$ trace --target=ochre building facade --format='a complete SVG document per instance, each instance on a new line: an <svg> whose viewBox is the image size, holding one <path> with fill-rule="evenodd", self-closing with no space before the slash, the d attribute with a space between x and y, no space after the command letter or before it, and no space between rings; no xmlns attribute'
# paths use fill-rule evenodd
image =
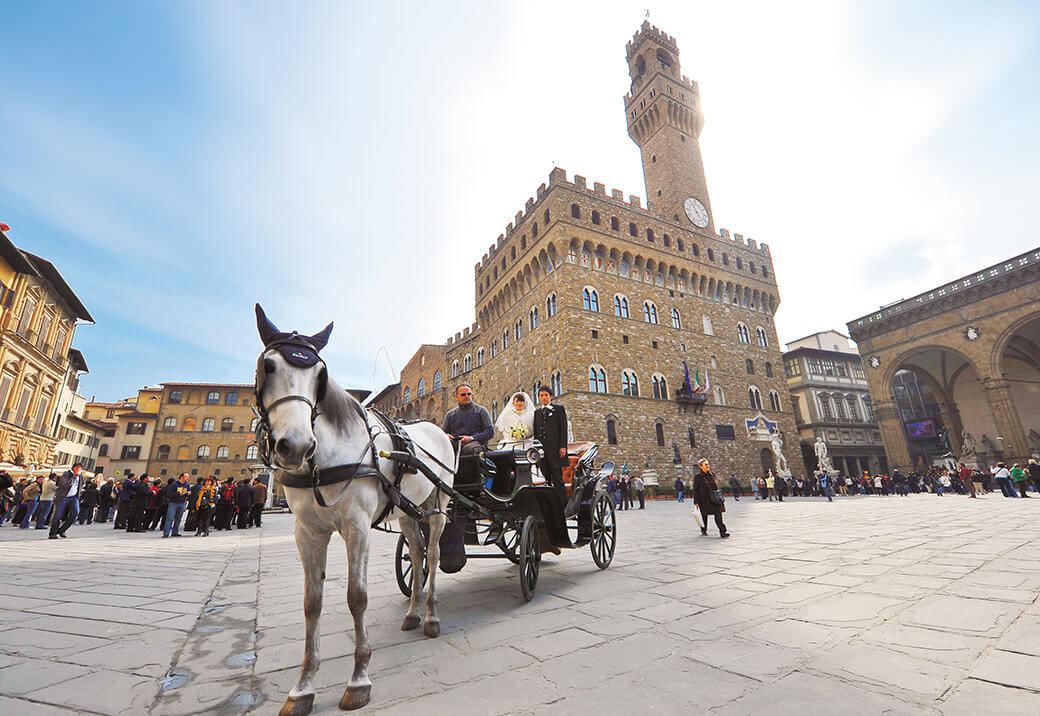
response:
<svg viewBox="0 0 1040 716"><path fill-rule="evenodd" d="M444 400L451 407L454 388L462 381L474 386L476 400L497 415L512 392L550 384L568 410L574 439L598 441L602 456L637 470L652 466L669 485L677 474L691 476L697 459L708 456L719 474L745 477L777 466L769 446L770 431L784 436L784 454L792 469L801 463L797 433L783 375L783 364L773 319L780 301L769 247L714 226L698 141L703 122L697 85L680 73L676 40L645 23L626 48L632 91L624 99L630 134L642 153L648 203L622 193L556 168L475 266L475 323L446 341ZM692 395L681 390L685 377L684 360L692 378L707 390Z"/></svg>

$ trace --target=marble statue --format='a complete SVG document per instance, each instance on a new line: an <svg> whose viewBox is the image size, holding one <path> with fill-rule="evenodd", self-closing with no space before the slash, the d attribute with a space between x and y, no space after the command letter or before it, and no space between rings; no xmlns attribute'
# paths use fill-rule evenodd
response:
<svg viewBox="0 0 1040 716"><path fill-rule="evenodd" d="M992 440L986 433L981 436L981 441L983 448L980 454L996 454L1000 452Z"/></svg>
<svg viewBox="0 0 1040 716"><path fill-rule="evenodd" d="M783 444L783 439L779 432L773 432L771 439L771 445L774 455L777 467L777 472L781 474L785 474L789 473L788 465L787 461L782 452Z"/></svg>
<svg viewBox="0 0 1040 716"><path fill-rule="evenodd" d="M828 453L828 447L822 436L818 436L814 445L814 449L818 462L818 469L827 472L832 472L834 468Z"/></svg>
<svg viewBox="0 0 1040 716"><path fill-rule="evenodd" d="M971 433L966 430L962 431L962 439L961 458L963 459L972 457L976 455L976 443Z"/></svg>

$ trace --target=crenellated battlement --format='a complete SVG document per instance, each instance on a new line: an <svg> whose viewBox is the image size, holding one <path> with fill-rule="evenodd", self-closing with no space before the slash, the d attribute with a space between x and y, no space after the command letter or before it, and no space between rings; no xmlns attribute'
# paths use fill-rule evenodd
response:
<svg viewBox="0 0 1040 716"><path fill-rule="evenodd" d="M479 326L478 322L474 322L469 326L465 327L462 331L455 333L453 337L448 337L445 342L446 346L449 348L458 343L466 341L475 337L478 331Z"/></svg>
<svg viewBox="0 0 1040 716"><path fill-rule="evenodd" d="M681 81L671 78L670 81L681 85L690 91L693 98L690 102L695 105L700 104L695 101L699 99L699 87L696 82L683 75ZM636 92L631 91L625 94L623 99L626 110L631 108L631 105L637 95L641 95L646 90L651 88L651 85L647 85ZM685 105L685 100L672 96L671 99Z"/></svg>
<svg viewBox="0 0 1040 716"><path fill-rule="evenodd" d="M608 197L605 183L593 182L591 189L586 177L575 174L570 182L565 169L556 166L550 173L548 187L544 184L540 185L537 192L537 198L527 198L523 210L516 213L514 221L507 224L505 232L500 234L475 266L475 274L479 274L484 268L493 263L498 252L520 226L535 212L535 208L552 187L559 186L590 194L603 199L610 199L630 210L640 212L655 221L661 221L660 217L650 215L648 209L643 207L641 198L636 195L630 195L625 199L623 191L612 188ZM768 244L759 244L752 238L745 239L741 234L731 234L729 230L722 228L715 237L764 254L769 254Z"/></svg>
<svg viewBox="0 0 1040 716"><path fill-rule="evenodd" d="M667 47L677 54L678 52L678 46L675 38L665 33L655 26L651 26L649 21L644 20L638 31L633 35L633 39L626 44L626 55L629 59L633 56L641 42L648 37L652 37L657 42Z"/></svg>

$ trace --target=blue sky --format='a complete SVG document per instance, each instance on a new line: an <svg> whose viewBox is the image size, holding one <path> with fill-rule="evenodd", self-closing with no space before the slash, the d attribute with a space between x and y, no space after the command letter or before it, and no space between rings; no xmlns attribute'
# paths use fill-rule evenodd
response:
<svg viewBox="0 0 1040 716"><path fill-rule="evenodd" d="M279 326L312 332L335 320L327 360L341 383L377 389L393 379L379 346L398 370L421 342L440 342L473 321L473 265L555 165L632 194L645 195L638 151L626 134L622 98L629 86L623 48L641 22L646 3L36 2L0 2L4 47L0 71L0 220L12 225L12 241L55 262L98 321L75 335L91 369L81 392L109 401L164 380L250 381L259 345L250 310L259 299ZM781 342L843 324L877 307L1038 246L1033 217L1040 153L1035 128L1040 125L1040 6L1029 3L686 2L651 4L651 21L678 38L683 72L699 82L707 122L701 140L715 223L771 245L782 299L777 319Z"/></svg>

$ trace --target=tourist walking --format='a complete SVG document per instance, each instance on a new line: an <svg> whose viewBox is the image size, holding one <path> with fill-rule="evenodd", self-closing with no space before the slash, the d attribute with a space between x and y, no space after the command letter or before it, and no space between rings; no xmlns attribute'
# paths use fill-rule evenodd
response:
<svg viewBox="0 0 1040 716"><path fill-rule="evenodd" d="M1005 463L999 461L992 470L993 477L996 479L1004 497L1017 497L1017 494L1011 484L1010 472Z"/></svg>
<svg viewBox="0 0 1040 716"><path fill-rule="evenodd" d="M734 500L739 501L741 489L740 481L735 474L731 474L729 479L729 483L731 488L731 492Z"/></svg>
<svg viewBox="0 0 1040 716"><path fill-rule="evenodd" d="M818 479L821 491L822 494L827 497L828 502L833 502L830 476L826 472L821 470L818 474Z"/></svg>
<svg viewBox="0 0 1040 716"><path fill-rule="evenodd" d="M108 478L99 489L99 504L96 518L96 522L101 523L105 523L109 520L115 501L116 494L114 488L114 479Z"/></svg>
<svg viewBox="0 0 1040 716"><path fill-rule="evenodd" d="M713 515L722 539L730 536L721 516L725 508L724 498L718 486L715 476L711 471L709 461L705 458L699 461L699 471L694 478L692 494L696 509L699 509L702 518L701 535L707 535L708 515Z"/></svg>
<svg viewBox="0 0 1040 716"><path fill-rule="evenodd" d="M248 479L241 481L236 490L236 502L238 509L238 514L237 525L238 529L245 529L251 527L250 522L251 510L254 503L254 493Z"/></svg>
<svg viewBox="0 0 1040 716"><path fill-rule="evenodd" d="M229 477L225 483L219 487L218 494L218 503L215 509L215 518L214 525L217 530L230 530L235 507L235 487L233 479Z"/></svg>
<svg viewBox="0 0 1040 716"><path fill-rule="evenodd" d="M1015 463L1010 470L1010 478L1014 483L1019 492L1019 497L1028 498L1027 491L1027 481L1030 475L1017 463Z"/></svg>
<svg viewBox="0 0 1040 716"><path fill-rule="evenodd" d="M766 492L769 501L774 501L775 483L775 479L773 473L770 471L765 479L766 487Z"/></svg>
<svg viewBox="0 0 1040 716"><path fill-rule="evenodd" d="M962 461L959 465L959 477L968 492L970 498L976 498L977 496L972 477L972 472Z"/></svg>
<svg viewBox="0 0 1040 716"><path fill-rule="evenodd" d="M54 496L57 489L57 477L51 472L42 484L42 490L36 510L36 529L44 529L53 507Z"/></svg>
<svg viewBox="0 0 1040 716"><path fill-rule="evenodd" d="M645 485L640 475L632 479L633 485L633 489L635 490L639 503L639 510L645 509Z"/></svg>
<svg viewBox="0 0 1040 716"><path fill-rule="evenodd" d="M99 496L99 492L96 483L90 478L84 485L80 500L78 524L80 525L93 523L96 508L98 504Z"/></svg>
<svg viewBox="0 0 1040 716"><path fill-rule="evenodd" d="M44 480L44 476L38 476L35 480L24 487L21 493L21 503L24 509L21 519L18 523L20 529L29 529L30 523L39 503L39 497L42 492L42 488Z"/></svg>
<svg viewBox="0 0 1040 716"><path fill-rule="evenodd" d="M621 509L626 510L630 509L632 505L631 492L631 485L628 475L624 474L623 473L619 481L619 488L621 496Z"/></svg>
<svg viewBox="0 0 1040 716"><path fill-rule="evenodd" d="M684 500L684 490L685 486L681 478L677 477L675 481L674 485L677 495L677 502L682 503Z"/></svg>
<svg viewBox="0 0 1040 716"><path fill-rule="evenodd" d="M75 463L70 470L66 471L57 481L57 487L54 493L54 502L49 535L49 539L65 538L67 530L78 517L79 507L79 496L83 487L83 480L81 476L83 469L82 463Z"/></svg>

